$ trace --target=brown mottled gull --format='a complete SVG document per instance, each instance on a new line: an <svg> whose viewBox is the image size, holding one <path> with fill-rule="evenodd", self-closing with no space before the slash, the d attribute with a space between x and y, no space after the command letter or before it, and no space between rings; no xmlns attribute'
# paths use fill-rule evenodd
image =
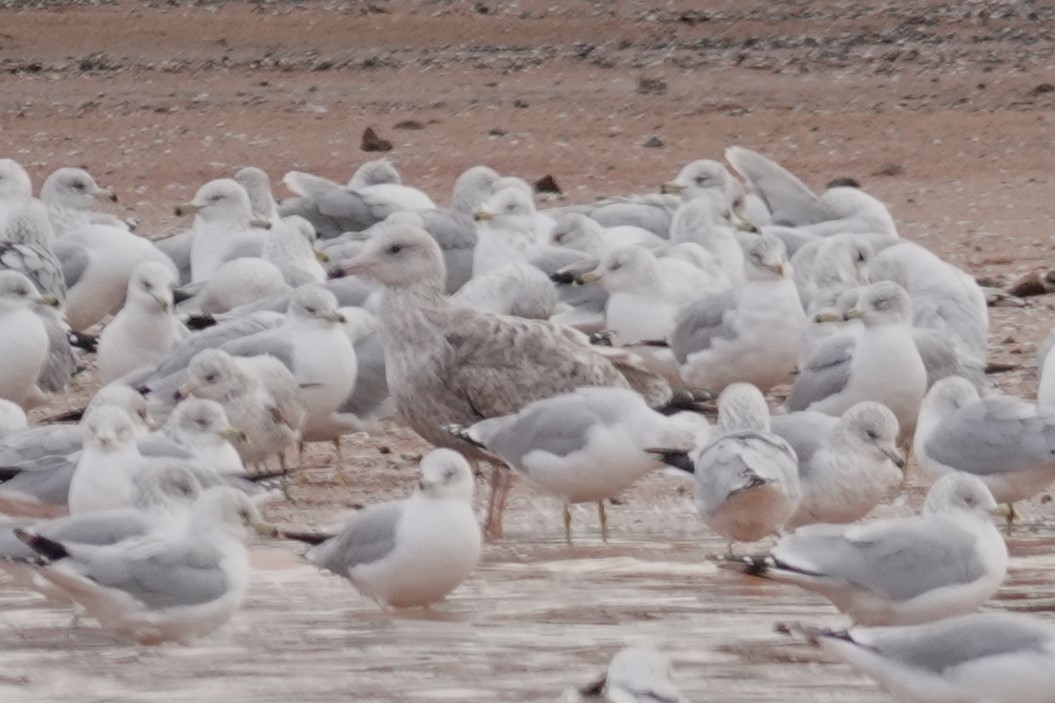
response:
<svg viewBox="0 0 1055 703"><path fill-rule="evenodd" d="M586 386L628 387L628 382L617 366L622 359L613 359L589 346L586 335L550 323L493 315L451 303L443 294L445 273L441 249L425 230L413 227L395 227L382 230L370 240L360 254L339 267L345 274L369 274L384 286L380 311L380 328L386 356L388 385L396 406L407 423L428 441L479 457L477 450L442 431L445 424L470 425L480 420L513 413L532 402ZM499 537L503 479L495 477L498 496L493 495L488 527L491 534Z"/></svg>

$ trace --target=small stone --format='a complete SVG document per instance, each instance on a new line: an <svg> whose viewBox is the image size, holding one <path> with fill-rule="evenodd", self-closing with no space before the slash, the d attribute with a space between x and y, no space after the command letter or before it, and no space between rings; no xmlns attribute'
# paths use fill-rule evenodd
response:
<svg viewBox="0 0 1055 703"><path fill-rule="evenodd" d="M424 129L424 125L419 121L412 119L407 119L399 122L393 125L393 129L402 130L419 130Z"/></svg>
<svg viewBox="0 0 1055 703"><path fill-rule="evenodd" d="M1037 96L1050 93L1055 92L1055 85L1046 82L1036 85L1030 92L1030 96Z"/></svg>
<svg viewBox="0 0 1055 703"><path fill-rule="evenodd" d="M648 94L661 95L666 93L668 89L668 85L664 80L657 78L651 78L643 77L638 80L637 93L648 95Z"/></svg>
<svg viewBox="0 0 1055 703"><path fill-rule="evenodd" d="M495 127L490 129L488 133L491 136L503 136L507 135L507 131L502 128Z"/></svg>
<svg viewBox="0 0 1055 703"><path fill-rule="evenodd" d="M554 193L559 194L563 192L552 175L547 174L533 184L534 190L539 193Z"/></svg>
<svg viewBox="0 0 1055 703"><path fill-rule="evenodd" d="M528 103L520 99L516 99L513 104L515 108L528 108Z"/></svg>
<svg viewBox="0 0 1055 703"><path fill-rule="evenodd" d="M874 171L872 175L879 176L897 176L903 174L905 170L903 165L892 162L885 162Z"/></svg>
<svg viewBox="0 0 1055 703"><path fill-rule="evenodd" d="M372 127L367 127L364 131L361 140L361 150L367 152L390 151L393 147L391 142L378 136Z"/></svg>
<svg viewBox="0 0 1055 703"><path fill-rule="evenodd" d="M660 148L664 146L663 140L657 136L653 135L647 140L643 144L644 147L649 148Z"/></svg>

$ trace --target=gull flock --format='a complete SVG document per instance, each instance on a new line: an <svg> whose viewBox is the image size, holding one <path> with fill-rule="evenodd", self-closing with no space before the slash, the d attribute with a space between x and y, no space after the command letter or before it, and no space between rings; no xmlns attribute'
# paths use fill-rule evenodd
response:
<svg viewBox="0 0 1055 703"><path fill-rule="evenodd" d="M994 513L1012 523L1014 508L1055 482L1055 370L1042 376L1038 403L998 394L986 379L988 315L985 293L971 276L900 236L888 207L850 180L833 181L820 195L762 153L731 146L724 159L690 162L656 193L614 196L594 203L539 209L527 182L478 165L458 176L447 207L407 184L389 161L366 162L346 184L291 171L281 181L296 196L277 203L267 173L253 167L204 184L175 212L190 219L189 230L151 241L99 206L117 198L82 169L60 168L34 194L29 174L14 160L0 159L0 507L0 569L59 608L74 607L116 636L145 644L192 641L223 626L241 606L251 577L247 543L274 538L306 541L305 560L344 579L383 608L431 607L463 583L480 559L484 537L501 538L504 504L514 477L563 502L563 535L572 543L571 503L596 503L602 538L608 538L606 503L654 471L691 473L699 518L729 545L716 567L817 592L851 620L846 631L782 622L777 630L803 639L868 674L901 701L1050 702L1055 685L1055 624L1031 616L975 612L1001 587L1011 563ZM278 528L260 514L308 442L331 442L340 463L342 436L371 431L391 417L438 447L421 459L419 485L407 499L367 506L329 534ZM617 654L606 674L573 695L618 701L681 701L663 654L630 648ZM918 516L868 520L872 508L900 493L910 456L932 484ZM30 425L25 412L67 392L73 378L92 368L95 391L83 412ZM473 510L474 476L490 466L490 495L483 530Z"/></svg>

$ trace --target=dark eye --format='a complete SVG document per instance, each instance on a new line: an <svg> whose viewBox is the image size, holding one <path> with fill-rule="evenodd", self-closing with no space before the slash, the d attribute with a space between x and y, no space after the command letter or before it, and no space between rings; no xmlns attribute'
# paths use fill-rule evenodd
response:
<svg viewBox="0 0 1055 703"><path fill-rule="evenodd" d="M86 186L83 182L75 182L72 187L76 190L84 190Z"/></svg>
<svg viewBox="0 0 1055 703"><path fill-rule="evenodd" d="M698 186L703 184L708 180L707 177L703 176L698 176L695 178L695 182Z"/></svg>
<svg viewBox="0 0 1055 703"><path fill-rule="evenodd" d="M208 427L208 422L204 419L199 419L195 421L195 424L199 427L204 429Z"/></svg>
<svg viewBox="0 0 1055 703"><path fill-rule="evenodd" d="M216 374L212 373L210 373L204 377L204 381L208 383L212 383L216 378Z"/></svg>
<svg viewBox="0 0 1055 703"><path fill-rule="evenodd" d="M976 502L975 498L972 496L965 496L964 499L964 504L968 506L973 506L977 503Z"/></svg>
<svg viewBox="0 0 1055 703"><path fill-rule="evenodd" d="M304 311L310 315L312 315L316 314L316 309L313 307L306 307Z"/></svg>
<svg viewBox="0 0 1055 703"><path fill-rule="evenodd" d="M223 199L224 196L219 194L213 196L209 199L211 203L212 202L217 202Z"/></svg>
<svg viewBox="0 0 1055 703"><path fill-rule="evenodd" d="M403 246L400 244L392 244L387 247L386 251L388 254L395 255L399 254L403 250Z"/></svg>
<svg viewBox="0 0 1055 703"><path fill-rule="evenodd" d="M870 439L874 440L878 439L878 436L876 432L872 430L868 430L866 434Z"/></svg>
<svg viewBox="0 0 1055 703"><path fill-rule="evenodd" d="M148 291L153 289L153 284L149 282L144 282L143 284L143 288Z"/></svg>

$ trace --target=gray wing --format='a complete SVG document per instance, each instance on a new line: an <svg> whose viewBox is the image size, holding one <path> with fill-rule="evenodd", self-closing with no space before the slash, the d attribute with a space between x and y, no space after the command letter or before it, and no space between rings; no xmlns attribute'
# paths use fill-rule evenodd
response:
<svg viewBox="0 0 1055 703"><path fill-rule="evenodd" d="M952 376L960 376L970 381L980 393L988 392L989 384L985 376L984 369L965 364L947 336L933 329L913 327L914 342L926 369L928 389L939 380Z"/></svg>
<svg viewBox="0 0 1055 703"><path fill-rule="evenodd" d="M708 295L686 307L679 315L670 338L671 349L680 363L685 363L689 355L710 348L717 339L735 339L737 332L731 321L736 312L737 299L731 290L722 293Z"/></svg>
<svg viewBox="0 0 1055 703"><path fill-rule="evenodd" d="M158 431L139 438L136 443L139 452L142 456L150 458L169 458L191 460L195 459L195 454L160 431Z"/></svg>
<svg viewBox="0 0 1055 703"><path fill-rule="evenodd" d="M164 239L154 240L153 244L173 262L179 273L179 279L181 283L188 283L191 279L191 246L193 242L192 231L187 231Z"/></svg>
<svg viewBox="0 0 1055 703"><path fill-rule="evenodd" d="M349 571L356 566L381 560L395 549L398 525L407 506L407 501L397 501L369 507L353 516L338 535L309 550L304 556L312 563L339 575L347 576Z"/></svg>
<svg viewBox="0 0 1055 703"><path fill-rule="evenodd" d="M1055 468L1055 411L1038 407L1015 398L1004 396L996 396L983 399L956 411L941 421L924 444L926 452L933 460L962 471L980 475L995 475L1030 469Z"/></svg>
<svg viewBox="0 0 1055 703"><path fill-rule="evenodd" d="M524 456L533 451L542 451L563 457L586 447L588 430L603 422L603 418L578 395L569 394L534 403L515 415L489 419L476 424L471 428L471 434L514 469L526 470L523 464Z"/></svg>
<svg viewBox="0 0 1055 703"><path fill-rule="evenodd" d="M462 287L472 276L473 255L476 244L477 234L473 220L465 214L455 210L424 210L415 212L421 219L423 226L439 245L444 256L447 271L446 292L450 295Z"/></svg>
<svg viewBox="0 0 1055 703"><path fill-rule="evenodd" d="M784 438L794 449L799 462L800 476L808 475L808 468L813 455L824 443L826 438L838 422L838 418L814 411L803 411L784 415L775 415L771 418L770 427L772 432Z"/></svg>
<svg viewBox="0 0 1055 703"><path fill-rule="evenodd" d="M812 404L841 392L849 382L853 355L857 340L854 335L835 335L824 340L814 352L801 370L785 403L785 408L791 411L805 410Z"/></svg>
<svg viewBox="0 0 1055 703"><path fill-rule="evenodd" d="M864 528L801 530L783 539L773 552L775 559L795 570L829 580L840 581L881 594L896 601L905 601L935 589L974 582L986 574L985 565L976 550L976 537L950 521L920 517L875 523Z"/></svg>
<svg viewBox="0 0 1055 703"><path fill-rule="evenodd" d="M27 500L44 505L66 507L68 500L69 487L76 469L80 454L77 452L69 456L53 456L41 458L23 465L24 470L0 485L0 495L6 495L19 500Z"/></svg>
<svg viewBox="0 0 1055 703"><path fill-rule="evenodd" d="M828 220L834 217L829 208L804 184L795 176L775 162L749 149L734 146L726 150L726 157L735 170L750 183L754 191L763 201L771 213L773 223L793 227Z"/></svg>
<svg viewBox="0 0 1055 703"><path fill-rule="evenodd" d="M77 284L90 264L91 260L86 250L78 243L60 237L54 244L54 252L61 265L62 272L67 288L71 288Z"/></svg>
<svg viewBox="0 0 1055 703"><path fill-rule="evenodd" d="M979 659L1015 653L1045 655L1053 637L1052 628L1047 624L1025 616L1003 613L987 613L957 618L919 627L884 630L870 630L866 646L881 655L902 663L911 668L922 669L941 674L947 670Z"/></svg>
<svg viewBox="0 0 1055 703"><path fill-rule="evenodd" d="M225 343L220 348L233 356L246 357L262 356L266 355L273 357L293 372L295 348L294 342L280 329L272 329Z"/></svg>
<svg viewBox="0 0 1055 703"><path fill-rule="evenodd" d="M162 541L147 538L108 546L66 544L70 557L59 562L101 585L122 591L152 610L202 604L218 599L228 591L228 580L221 566L224 555L214 544L190 538Z"/></svg>
<svg viewBox="0 0 1055 703"><path fill-rule="evenodd" d="M77 362L69 341L69 327L56 309L36 307L35 312L44 324L49 344L48 353L36 383L43 392L52 393L64 390L77 370Z"/></svg>
<svg viewBox="0 0 1055 703"><path fill-rule="evenodd" d="M65 299L66 287L59 262L52 252L36 245L7 242L0 242L0 269L8 269L21 272L29 278L43 295L50 295L61 301Z"/></svg>
<svg viewBox="0 0 1055 703"><path fill-rule="evenodd" d="M355 276L351 276L338 279L330 280L321 285L335 295L339 307L365 307L370 298L377 290L376 284ZM233 319L260 312L274 312L284 314L288 308L289 301L293 291L268 297L257 301L240 306L222 316L226 319Z"/></svg>
<svg viewBox="0 0 1055 703"><path fill-rule="evenodd" d="M80 449L83 443L83 434L77 425L55 425L30 427L6 438L0 444L0 467L18 467L28 462L50 456L66 456Z"/></svg>
<svg viewBox="0 0 1055 703"><path fill-rule="evenodd" d="M744 431L724 435L704 448L694 457L696 493L697 503L703 505L706 512L712 512L727 501L731 496L751 485L756 478L782 482L791 492L797 490L797 462L792 447L775 433ZM794 484L789 483L789 479L796 480Z"/></svg>
<svg viewBox="0 0 1055 703"><path fill-rule="evenodd" d="M22 521L0 525L0 558L25 558L34 556L34 551L14 535L13 531L15 527L28 528L34 533L64 543L69 542L96 545L108 545L146 534L155 524L140 510L122 509L59 518L43 522Z"/></svg>
<svg viewBox="0 0 1055 703"><path fill-rule="evenodd" d="M668 238L674 213L681 204L680 197L653 194L634 198L612 199L600 202L587 208L585 213L606 228L627 225L640 227L649 231L664 239Z"/></svg>
<svg viewBox="0 0 1055 703"><path fill-rule="evenodd" d="M364 419L373 417L389 395L386 377L384 351L379 332L375 330L354 344L358 366L356 383L352 393L339 409L338 413L350 413Z"/></svg>
<svg viewBox="0 0 1055 703"><path fill-rule="evenodd" d="M309 197L302 197L283 202L278 209L281 216L299 215L309 221L315 228L320 239L329 239L346 232L363 230L385 219L389 212L379 211L364 200L360 194L342 187L335 187L331 189L318 190Z"/></svg>

